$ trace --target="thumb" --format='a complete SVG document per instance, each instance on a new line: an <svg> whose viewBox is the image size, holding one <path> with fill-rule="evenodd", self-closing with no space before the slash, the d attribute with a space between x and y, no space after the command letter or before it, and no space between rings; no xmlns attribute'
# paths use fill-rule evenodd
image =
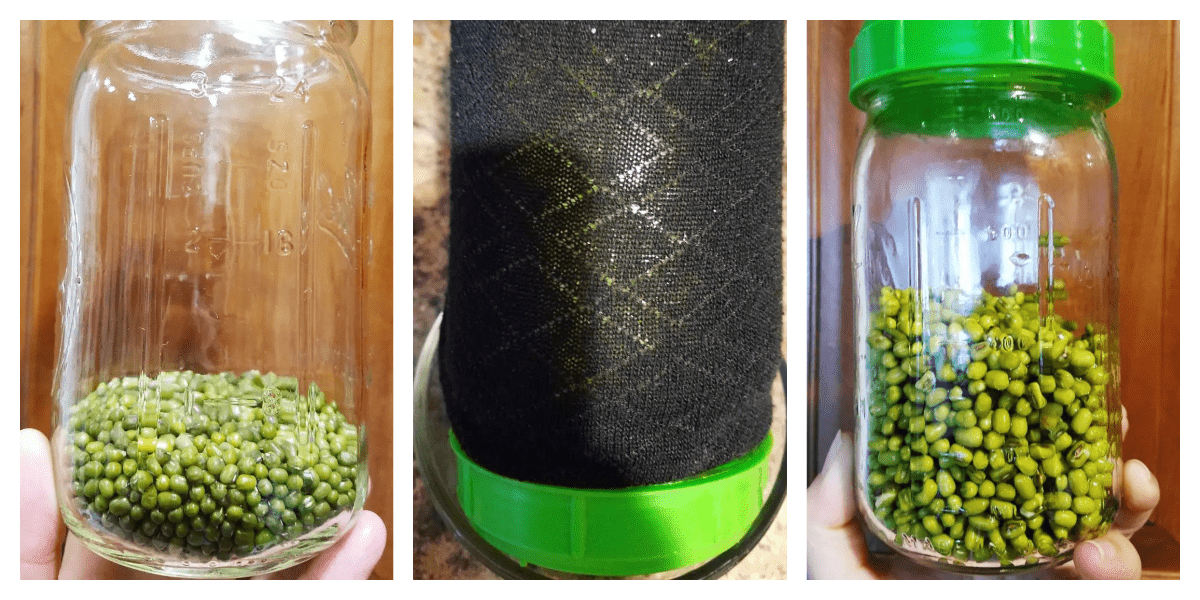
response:
<svg viewBox="0 0 1200 600"><path fill-rule="evenodd" d="M853 465L853 436L840 431L835 437L822 471L808 488L807 509L808 575L810 579L872 579L877 576L872 568L863 534L855 524L856 506L854 498Z"/></svg>
<svg viewBox="0 0 1200 600"><path fill-rule="evenodd" d="M369 510L363 510L359 515L357 522L349 532L333 546L314 559L300 579L347 580L364 580L368 578L381 557L386 543L386 528L381 518L375 513Z"/></svg>
<svg viewBox="0 0 1200 600"><path fill-rule="evenodd" d="M1115 531L1111 531L1100 538L1082 543L1074 549L1074 563L1078 573L1084 579L1140 579L1142 566L1139 554L1128 538Z"/></svg>
<svg viewBox="0 0 1200 600"><path fill-rule="evenodd" d="M40 431L29 428L20 431L21 458L21 506L20 511L21 579L55 579L57 570L58 546L62 525L57 511L49 440Z"/></svg>
<svg viewBox="0 0 1200 600"><path fill-rule="evenodd" d="M808 490L808 526L830 529L840 528L851 522L856 514L853 492L853 436L840 430L833 440L822 471L814 480Z"/></svg>

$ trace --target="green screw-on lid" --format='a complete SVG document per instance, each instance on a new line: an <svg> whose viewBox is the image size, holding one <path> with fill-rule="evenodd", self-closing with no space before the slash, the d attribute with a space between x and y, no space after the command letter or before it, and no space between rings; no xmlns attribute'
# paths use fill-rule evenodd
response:
<svg viewBox="0 0 1200 600"><path fill-rule="evenodd" d="M866 21L850 52L851 101L860 108L866 109L870 97L897 75L915 72L954 69L965 80L998 72L1012 74L1014 65L1085 78L1102 97L1104 107L1112 106L1120 97L1121 91L1114 77L1112 36L1102 21L1049 21L1014 20L1010 21Z"/></svg>
<svg viewBox="0 0 1200 600"><path fill-rule="evenodd" d="M567 488L519 481L490 472L468 458L452 433L449 441L457 457L458 479L457 494L463 511L477 532L495 548L521 561L564 572L611 576L639 575L668 571L710 560L735 545L751 527L760 510L769 475L769 456L773 442L770 433L749 454L682 481L613 490Z"/></svg>

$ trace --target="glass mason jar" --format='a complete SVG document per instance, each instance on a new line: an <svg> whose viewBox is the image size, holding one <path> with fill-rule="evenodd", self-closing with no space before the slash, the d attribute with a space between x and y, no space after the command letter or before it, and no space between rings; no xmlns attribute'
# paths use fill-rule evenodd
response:
<svg viewBox="0 0 1200 600"><path fill-rule="evenodd" d="M927 22L866 22L851 53L852 101L869 116L855 162L852 220L856 357L856 497L868 529L894 549L922 564L971 573L996 573L1066 562L1077 543L1106 533L1119 503L1121 414L1119 390L1116 169L1103 113L1121 94L1112 76L1112 37L1100 22Z"/></svg>
<svg viewBox="0 0 1200 600"><path fill-rule="evenodd" d="M349 48L358 28L353 21L193 22L84 22L85 47L77 69L66 134L67 266L61 285L61 336L54 385L54 467L59 504L66 524L93 552L124 565L153 573L190 577L238 577L279 570L312 557L353 527L367 493L362 327L364 256L364 187L369 141L369 102Z"/></svg>

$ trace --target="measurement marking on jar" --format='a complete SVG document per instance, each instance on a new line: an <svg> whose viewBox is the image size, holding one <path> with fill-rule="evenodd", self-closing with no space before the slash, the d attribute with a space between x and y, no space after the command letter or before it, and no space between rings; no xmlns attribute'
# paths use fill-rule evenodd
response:
<svg viewBox="0 0 1200 600"><path fill-rule="evenodd" d="M264 255L276 254L280 256L290 256L294 250L293 234L289 229L263 230L259 239L245 239L206 235L197 227L193 227L184 246L184 251L191 254L197 254L205 251L215 259L223 258L228 246L260 246Z"/></svg>
<svg viewBox="0 0 1200 600"><path fill-rule="evenodd" d="M994 241L998 239L1013 240L1020 240L1029 239L1032 228L1026 224L1015 225L1005 224L998 229L990 224L984 231L985 237L985 241Z"/></svg>
<svg viewBox="0 0 1200 600"><path fill-rule="evenodd" d="M270 102L284 102L286 99L285 94L289 93L287 81L281 76L272 76L270 81L274 86L269 95ZM309 84L304 78L300 78L297 83L290 91L291 96L301 99L304 103L308 101L308 96Z"/></svg>
<svg viewBox="0 0 1200 600"><path fill-rule="evenodd" d="M999 107L988 107L984 109L991 119L1009 123L1016 122L1024 122L1024 111L1019 108L1006 107L1003 106Z"/></svg>
<svg viewBox="0 0 1200 600"><path fill-rule="evenodd" d="M1021 350L1026 350L1029 346L1029 342L1023 338L1015 338L1009 334L998 338L994 337L989 337L986 341L988 346L992 348L997 348L1002 350L1011 351L1015 348Z"/></svg>
<svg viewBox="0 0 1200 600"><path fill-rule="evenodd" d="M930 540L926 538L917 538L908 534L901 534L903 540L903 544L906 548L919 549L930 551L934 550L933 546Z"/></svg>
<svg viewBox="0 0 1200 600"><path fill-rule="evenodd" d="M195 71L190 74L191 80L197 85L196 89L189 91L190 95L196 98L204 98L208 93L208 75L202 71Z"/></svg>
<svg viewBox="0 0 1200 600"><path fill-rule="evenodd" d="M268 415L274 415L278 412L280 405L280 400L277 391L273 389L268 389L264 391L263 402L263 411Z"/></svg>
<svg viewBox="0 0 1200 600"><path fill-rule="evenodd" d="M1032 256L1024 252L1016 252L1010 258L1011 262L1018 267L1023 267L1029 264L1032 258Z"/></svg>
<svg viewBox="0 0 1200 600"><path fill-rule="evenodd" d="M288 143L276 140L270 140L268 143L268 152L274 155L267 158L267 164L268 180L267 185L270 190L278 192L282 192L288 189L288 180L285 174L287 174L289 169L287 157Z"/></svg>
<svg viewBox="0 0 1200 600"><path fill-rule="evenodd" d="M200 192L201 184L202 166L200 148L204 140L204 132L185 133L181 139L183 146L180 151L179 172L181 180L181 186L184 197L189 197Z"/></svg>

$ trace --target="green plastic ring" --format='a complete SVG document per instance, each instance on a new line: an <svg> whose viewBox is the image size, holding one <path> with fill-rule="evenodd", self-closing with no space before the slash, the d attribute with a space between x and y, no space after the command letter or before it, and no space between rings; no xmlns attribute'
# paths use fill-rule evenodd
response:
<svg viewBox="0 0 1200 600"><path fill-rule="evenodd" d="M770 433L752 452L711 470L678 482L612 490L578 489L523 482L491 473L468 458L451 432L450 444L457 457L458 499L473 527L490 545L522 562L562 572L606 576L629 576L669 571L708 560L733 547L747 532L760 511L769 477L768 459L773 442Z"/></svg>

